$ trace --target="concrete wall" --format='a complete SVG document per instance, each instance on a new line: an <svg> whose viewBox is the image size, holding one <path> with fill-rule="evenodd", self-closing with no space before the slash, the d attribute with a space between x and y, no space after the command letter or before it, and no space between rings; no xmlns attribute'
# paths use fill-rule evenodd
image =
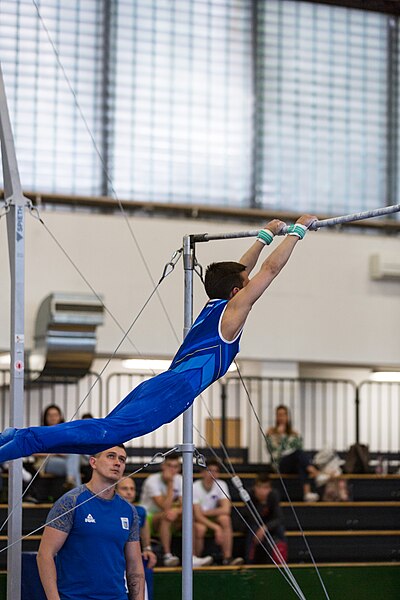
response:
<svg viewBox="0 0 400 600"><path fill-rule="evenodd" d="M242 341L241 358L286 363L308 362L356 365L400 365L400 282L376 282L369 279L369 256L375 252L400 261L400 237L322 230L310 233L297 247L289 264L252 311ZM153 287L125 221L121 216L60 212L42 212L43 220L98 292L104 295L105 303L126 330L152 291ZM40 223L26 215L26 347L32 348L36 312L43 298L53 291L88 292L87 287ZM172 356L182 332L183 312L183 270L181 261L174 272L161 286L160 293L175 330L174 334L158 300L155 296L133 329L130 337L142 355ZM184 233L215 232L254 229L254 225L188 220L137 217L130 219L130 224L153 277L157 281L174 250L180 247ZM0 223L0 309L2 314L0 332L0 351L9 349L9 302L10 290L6 227L5 218ZM198 245L198 261L205 266L213 260L237 260L249 244L249 240L228 240ZM123 335L107 314L104 326L99 329L98 351L106 355L114 351ZM195 311L200 310L206 299L200 283L195 281ZM119 352L137 354L130 342L125 342Z"/></svg>

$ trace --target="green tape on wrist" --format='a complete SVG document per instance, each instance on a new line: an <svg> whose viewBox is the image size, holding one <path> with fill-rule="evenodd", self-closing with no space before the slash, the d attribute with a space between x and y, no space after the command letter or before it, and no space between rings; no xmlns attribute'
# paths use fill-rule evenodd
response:
<svg viewBox="0 0 400 600"><path fill-rule="evenodd" d="M299 223L294 223L296 224L289 225L287 229L287 234L296 236L300 239L303 239L307 231L307 227Z"/></svg>
<svg viewBox="0 0 400 600"><path fill-rule="evenodd" d="M261 230L260 230L257 236L257 240L261 242L265 245L269 245L273 240L274 238L274 234L268 229L263 229Z"/></svg>

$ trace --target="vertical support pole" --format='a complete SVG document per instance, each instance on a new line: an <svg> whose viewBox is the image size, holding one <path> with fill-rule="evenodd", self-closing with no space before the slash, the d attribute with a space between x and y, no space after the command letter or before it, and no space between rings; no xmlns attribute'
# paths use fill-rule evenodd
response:
<svg viewBox="0 0 400 600"><path fill-rule="evenodd" d="M10 426L18 428L23 427L24 362L24 218L24 207L17 203L12 205L7 216L12 296L11 300L10 389ZM7 598L12 599L20 598L21 582L21 555L22 545L20 541L22 534L22 459L10 461L8 484L8 508L14 509L8 522L8 544L14 544L7 550Z"/></svg>
<svg viewBox="0 0 400 600"><path fill-rule="evenodd" d="M221 440L223 447L227 447L227 433L226 428L226 406L227 396L226 389L227 385L225 382L221 382L221 393L220 397L221 401Z"/></svg>
<svg viewBox="0 0 400 600"><path fill-rule="evenodd" d="M356 387L355 406L355 443L359 444L360 440L360 397L359 386Z"/></svg>
<svg viewBox="0 0 400 600"><path fill-rule="evenodd" d="M387 185L386 204L398 203L398 129L399 75L398 71L399 65L399 59L398 55L399 47L399 17L394 15L389 15L387 23L388 34L387 39L387 141L386 145L387 155L387 173L386 171Z"/></svg>
<svg viewBox="0 0 400 600"><path fill-rule="evenodd" d="M19 428L23 427L24 371L24 304L25 208L27 201L23 195L20 180L2 72L0 66L0 130L2 157L5 201L9 204L9 211L7 215L7 223L11 280L11 337L10 350L11 355L10 372L10 426ZM10 462L8 486L8 507L14 509L8 522L8 543L13 545L7 550L7 599L12 600L19 600L21 596L21 565L22 507L21 499L22 493L22 459Z"/></svg>
<svg viewBox="0 0 400 600"><path fill-rule="evenodd" d="M183 461L183 504L182 527L182 600L192 600L193 596L193 565L192 561L193 547L193 435L193 405L183 414L183 443L182 447ZM185 286L184 295L184 336L185 338L192 324L193 318L193 283L194 249L192 246L190 236L185 236L183 240L183 247L184 279Z"/></svg>

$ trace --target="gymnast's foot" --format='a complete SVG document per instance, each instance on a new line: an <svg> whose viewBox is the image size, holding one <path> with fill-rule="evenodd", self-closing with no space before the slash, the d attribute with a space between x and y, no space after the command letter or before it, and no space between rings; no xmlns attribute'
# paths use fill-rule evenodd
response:
<svg viewBox="0 0 400 600"><path fill-rule="evenodd" d="M0 447L13 440L15 436L17 429L15 428L9 427L4 430L0 435Z"/></svg>

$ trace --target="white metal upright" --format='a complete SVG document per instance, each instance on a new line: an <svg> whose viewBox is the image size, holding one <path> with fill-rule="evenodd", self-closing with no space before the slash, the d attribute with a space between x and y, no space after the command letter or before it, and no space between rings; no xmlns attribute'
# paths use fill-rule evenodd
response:
<svg viewBox="0 0 400 600"><path fill-rule="evenodd" d="M7 222L11 283L11 311L10 352L11 356L10 371L10 426L19 428L23 426L24 380L24 289L25 235L25 207L29 201L23 196L8 109L2 70L0 64L0 129L5 205L8 209ZM8 485L8 509L9 513L8 528L7 574L7 599L17 600L21 597L22 501L22 459L10 461Z"/></svg>
<svg viewBox="0 0 400 600"><path fill-rule="evenodd" d="M193 565L192 561L193 549L193 456L194 449L193 442L193 405L183 414L183 442L182 446L183 466L183 502L182 527L182 600L192 600L193 596ZM184 336L185 338L192 324L193 318L193 284L194 250L192 246L190 236L185 236L183 240L184 290Z"/></svg>

